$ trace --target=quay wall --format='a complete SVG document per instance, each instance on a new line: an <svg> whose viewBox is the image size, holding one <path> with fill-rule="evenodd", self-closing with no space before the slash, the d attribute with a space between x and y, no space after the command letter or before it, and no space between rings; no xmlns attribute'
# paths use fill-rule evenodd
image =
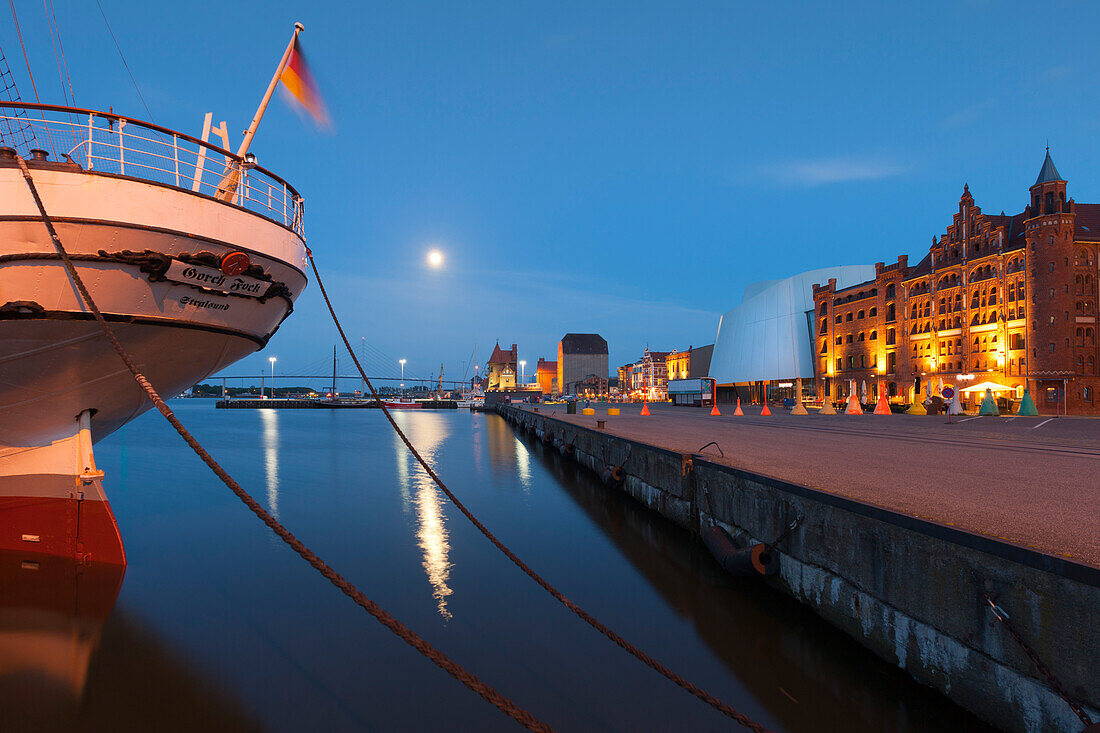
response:
<svg viewBox="0 0 1100 733"><path fill-rule="evenodd" d="M215 404L216 409L311 409L320 407L316 400L306 399L289 399L267 400L240 398L229 400L218 400Z"/></svg>
<svg viewBox="0 0 1100 733"><path fill-rule="evenodd" d="M573 459L597 472L609 465L622 465L624 479L617 489L697 535L716 521L742 546L775 540L791 520L802 515L803 521L780 545L780 570L764 582L800 601L884 659L1001 729L1014 732L1081 731L1085 726L994 615L987 596L1009 615L1011 624L1074 700L1082 704L1094 722L1100 721L1100 632L1096 629L1100 601L1100 570L984 536L717 463L704 455L680 453L634 441L513 406L498 405L497 413L534 439L571 445Z"/></svg>
<svg viewBox="0 0 1100 733"><path fill-rule="evenodd" d="M288 399L280 398L272 400L238 398L230 400L218 400L214 406L219 409L378 409L380 404L364 399L357 403L339 405L327 404L319 399ZM457 402L453 400L423 400L419 409L457 409Z"/></svg>

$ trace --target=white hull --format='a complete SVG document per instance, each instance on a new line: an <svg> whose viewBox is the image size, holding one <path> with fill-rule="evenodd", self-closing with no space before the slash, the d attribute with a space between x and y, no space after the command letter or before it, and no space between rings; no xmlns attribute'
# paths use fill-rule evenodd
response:
<svg viewBox="0 0 1100 733"><path fill-rule="evenodd" d="M135 361L162 395L170 397L263 346L291 309L293 300L306 287L304 243L293 231L262 217L220 201L147 182L93 174L31 168L33 177L64 245L98 305ZM72 436L75 416L92 409L91 439L101 439L151 406L101 332L64 270L17 167L0 167L0 475L11 475L2 458ZM247 252L266 298L230 294L164 278L166 263L208 265L233 251Z"/></svg>
<svg viewBox="0 0 1100 733"><path fill-rule="evenodd" d="M126 351L162 396L170 397L265 345L306 285L304 243L294 229L228 202L145 180L27 161L38 192L77 271ZM126 564L119 533L94 463L91 445L152 406L92 316L59 258L15 160L0 158L0 551L15 550L75 559L82 563ZM232 252L242 263L240 272L223 272L221 259Z"/></svg>
<svg viewBox="0 0 1100 733"><path fill-rule="evenodd" d="M153 407L94 321L30 319L24 320L0 320L0 475L8 474L3 465L13 463L26 447L44 446L72 435L74 416L92 409L92 441L96 441ZM198 380L229 365L259 348L256 342L246 337L170 324L113 323L114 332L146 376L165 398L189 388ZM41 472L42 467L27 466L18 473Z"/></svg>

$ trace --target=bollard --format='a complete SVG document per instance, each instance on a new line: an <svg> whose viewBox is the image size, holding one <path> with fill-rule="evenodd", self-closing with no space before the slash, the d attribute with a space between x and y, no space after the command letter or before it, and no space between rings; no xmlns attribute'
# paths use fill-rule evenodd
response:
<svg viewBox="0 0 1100 733"><path fill-rule="evenodd" d="M617 486L623 479L621 468L617 466L605 466L605 468L600 471L600 480L607 486Z"/></svg>
<svg viewBox="0 0 1100 733"><path fill-rule="evenodd" d="M703 532L704 543L721 566L731 575L740 577L767 576L775 575L779 568L779 560L775 551L769 551L763 542L739 550L725 529L717 525L713 525Z"/></svg>
<svg viewBox="0 0 1100 733"><path fill-rule="evenodd" d="M605 427L605 420L603 419L598 419L597 422L597 429L604 429Z"/></svg>

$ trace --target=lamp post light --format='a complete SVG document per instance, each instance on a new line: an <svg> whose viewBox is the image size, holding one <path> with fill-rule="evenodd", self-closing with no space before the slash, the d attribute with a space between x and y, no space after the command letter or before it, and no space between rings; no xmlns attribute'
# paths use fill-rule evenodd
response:
<svg viewBox="0 0 1100 733"><path fill-rule="evenodd" d="M519 360L519 364L521 368L521 375L520 386L522 387L525 383L525 370L526 360Z"/></svg>
<svg viewBox="0 0 1100 733"><path fill-rule="evenodd" d="M268 358L271 365L271 375L272 387L271 398L274 399L275 397L275 378L274 371L275 367L276 357L273 356Z"/></svg>
<svg viewBox="0 0 1100 733"><path fill-rule="evenodd" d="M401 368L401 380L400 387L402 391L402 396L404 396L404 379L403 375L404 367L406 363L406 359L403 358L398 360Z"/></svg>

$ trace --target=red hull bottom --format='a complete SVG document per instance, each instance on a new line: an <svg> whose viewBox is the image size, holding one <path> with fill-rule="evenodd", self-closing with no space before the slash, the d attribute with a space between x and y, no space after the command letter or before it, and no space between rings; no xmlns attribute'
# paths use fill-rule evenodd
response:
<svg viewBox="0 0 1100 733"><path fill-rule="evenodd" d="M125 566L126 558L116 520L97 479L85 486L72 476L51 475L30 477L0 477L0 551L20 551L71 559L86 563L100 563Z"/></svg>

